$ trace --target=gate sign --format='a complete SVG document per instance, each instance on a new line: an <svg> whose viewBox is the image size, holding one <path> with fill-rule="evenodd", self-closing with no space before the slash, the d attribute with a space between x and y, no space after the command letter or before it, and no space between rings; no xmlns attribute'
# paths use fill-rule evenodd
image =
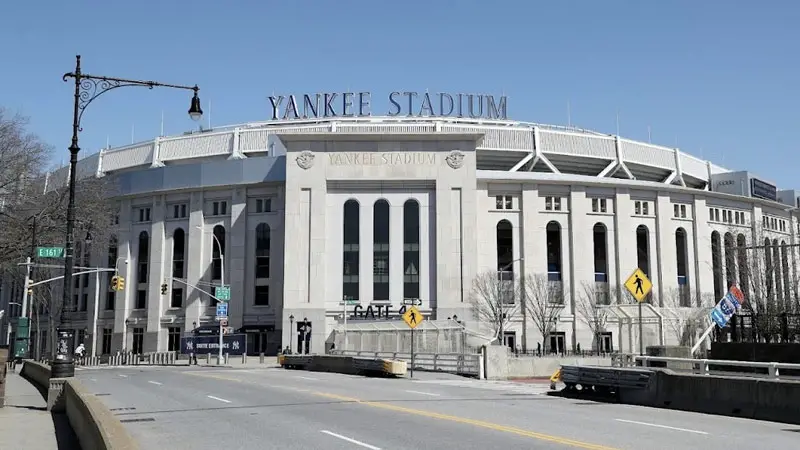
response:
<svg viewBox="0 0 800 450"><path fill-rule="evenodd" d="M219 350L219 335L206 336L187 336L181 338L181 354L188 354L193 353L199 355L208 354L217 355ZM226 353L230 355L243 355L246 351L246 334L227 334L223 336L223 354Z"/></svg>
<svg viewBox="0 0 800 450"><path fill-rule="evenodd" d="M744 300L744 295L738 287L732 286L729 291L717 304L711 311L711 318L720 328L724 328L730 320L733 315L741 308L741 305Z"/></svg>

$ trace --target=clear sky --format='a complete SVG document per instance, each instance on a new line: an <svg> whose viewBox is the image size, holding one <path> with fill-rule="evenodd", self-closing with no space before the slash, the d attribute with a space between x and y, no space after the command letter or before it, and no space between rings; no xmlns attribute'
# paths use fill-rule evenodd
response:
<svg viewBox="0 0 800 450"><path fill-rule="evenodd" d="M33 130L59 151L53 162L66 161L70 135L72 90L60 77L74 67L74 54L82 54L85 73L200 86L204 108L215 126L270 119L269 95L329 91L370 91L381 101L390 91L479 92L508 95L508 115L516 120L567 125L568 114L573 125L615 134L618 114L620 135L646 141L650 125L653 142L689 152L729 168L752 171L784 188L800 188L798 141L800 93L800 2L793 0L738 1L574 0L448 0L283 0L182 0L98 1L6 0L2 6L0 92L0 105L31 117ZM190 96L182 91L127 88L106 94L90 106L84 118L81 147L92 154L107 142L116 147L159 135L163 110L165 134L175 134L197 127L186 116ZM386 109L376 101L375 113Z"/></svg>

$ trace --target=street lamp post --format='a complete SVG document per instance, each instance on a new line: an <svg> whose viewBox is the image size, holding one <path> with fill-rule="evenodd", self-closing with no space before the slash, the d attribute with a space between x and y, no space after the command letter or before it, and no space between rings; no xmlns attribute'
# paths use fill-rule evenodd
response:
<svg viewBox="0 0 800 450"><path fill-rule="evenodd" d="M59 322L57 346L51 363L52 377L74 377L74 364L69 344L71 333L63 328L65 307L71 299L73 294L72 276L74 269L73 240L75 213L76 166L78 160L80 123L86 108L97 98L106 92L120 87L135 86L151 88L162 87L189 90L194 92L188 112L191 118L196 121L202 119L202 111L198 94L199 87L165 84L152 81L143 81L92 75L83 73L81 69L81 57L77 54L75 71L63 75L62 79L66 82L70 78L74 79L74 101L71 145L69 146L70 158L69 187L66 225L64 283L62 302Z"/></svg>
<svg viewBox="0 0 800 450"><path fill-rule="evenodd" d="M289 347L290 355L293 351L293 338L295 333L294 332L293 328L294 318L293 314L289 316L290 326Z"/></svg>

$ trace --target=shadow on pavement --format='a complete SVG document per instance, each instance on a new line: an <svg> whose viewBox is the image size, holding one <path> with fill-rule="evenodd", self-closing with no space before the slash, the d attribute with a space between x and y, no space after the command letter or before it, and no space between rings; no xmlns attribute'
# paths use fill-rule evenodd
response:
<svg viewBox="0 0 800 450"><path fill-rule="evenodd" d="M52 413L51 415L55 430L55 434L58 448L58 450L81 450L81 447L77 438L69 422L67 415L63 413ZM93 449L85 449L89 450Z"/></svg>

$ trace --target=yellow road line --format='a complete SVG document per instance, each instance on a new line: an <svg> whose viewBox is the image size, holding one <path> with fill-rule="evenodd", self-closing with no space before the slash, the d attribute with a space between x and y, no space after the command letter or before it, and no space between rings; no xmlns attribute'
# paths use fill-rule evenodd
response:
<svg viewBox="0 0 800 450"><path fill-rule="evenodd" d="M329 398L345 402L355 403L366 406L451 422L475 426L496 431L504 432L530 438L588 450L619 450L615 448L546 434L494 423L457 416L444 414L418 409L404 407L382 402L368 401L341 395L298 388L282 386L269 386L279 388L286 388L294 391L312 394L317 396ZM258 385L259 384L244 380L221 376L187 371L182 373L190 375Z"/></svg>

